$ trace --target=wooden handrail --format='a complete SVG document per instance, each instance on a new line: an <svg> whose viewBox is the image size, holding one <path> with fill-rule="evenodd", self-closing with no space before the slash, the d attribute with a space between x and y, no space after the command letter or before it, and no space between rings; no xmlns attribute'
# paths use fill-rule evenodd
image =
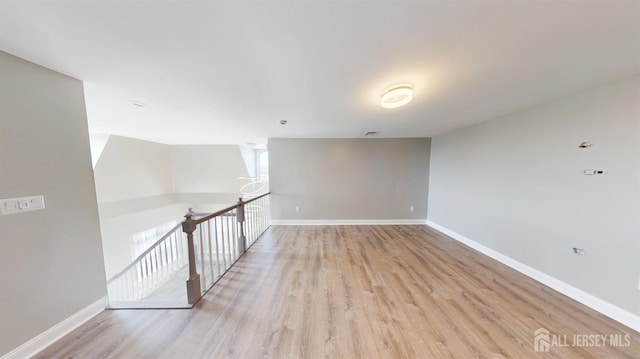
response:
<svg viewBox="0 0 640 359"><path fill-rule="evenodd" d="M241 204L236 204L220 210L216 212L209 214L204 217L195 220L196 225L207 221L213 218L224 214L239 207L240 205Z"/></svg>
<svg viewBox="0 0 640 359"><path fill-rule="evenodd" d="M207 215L196 220L195 221L195 225L200 224L209 220L215 217L225 214L225 213L238 208L242 205L238 202L237 204L230 206L213 213ZM243 201L244 204L247 204L266 196L270 194L270 192L267 192L257 197L249 199L248 201Z"/></svg>
<svg viewBox="0 0 640 359"><path fill-rule="evenodd" d="M153 250L157 245L164 240L170 235L175 232L178 228L182 226L182 223L179 223L174 227L167 233L149 247L148 249L143 252L126 267L108 280L106 284L109 284L115 280L120 277L131 268L143 257ZM196 220L196 225L206 221L211 219L214 217L222 215L231 210L238 208L241 204L236 204L223 209L218 211L207 215ZM257 197L248 200L243 203L246 204L254 201L270 194L270 191ZM197 213L198 216L202 213Z"/></svg>
<svg viewBox="0 0 640 359"><path fill-rule="evenodd" d="M267 192L257 197L249 199L249 200L243 202L246 204L254 201L266 196L270 194L270 192Z"/></svg>
<svg viewBox="0 0 640 359"><path fill-rule="evenodd" d="M182 246L186 238L186 250L188 257L189 278L186 283L187 287L187 302L193 306L202 296L201 283L201 276L196 269L196 239L194 235L197 231L198 227L205 224L212 219L216 221L218 217L223 218L234 217L231 227L227 227L227 239L229 247L234 246L234 255L229 251L229 260L235 260L246 251L250 244L257 239L261 233L264 233L264 227L258 234L259 223L267 223L251 216L251 223L245 223L245 206L264 198L271 193L267 192L255 197L244 200L241 196L237 203L212 213L196 213L189 207L184 220L159 239L122 270L107 281L108 286L118 284L117 280L122 280L133 269L146 258L155 251L161 250L162 243L172 238L173 234L180 232L180 226L184 235L178 235L176 245ZM158 260L158 253L156 253L156 261L151 264L147 263L147 270L155 271L161 266L165 268ZM203 232L199 232L200 246L202 246ZM248 241L245 231L250 231L251 242ZM260 201L260 209L265 203L268 207L268 199L264 204ZM205 260L201 258L201 266L204 266ZM210 226L205 236L210 235ZM225 258L225 271L228 269ZM186 253L182 252L181 261Z"/></svg>

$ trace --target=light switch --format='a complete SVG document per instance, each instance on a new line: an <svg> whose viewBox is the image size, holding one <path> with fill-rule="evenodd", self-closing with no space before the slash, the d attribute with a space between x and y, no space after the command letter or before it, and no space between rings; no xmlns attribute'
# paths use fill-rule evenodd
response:
<svg viewBox="0 0 640 359"><path fill-rule="evenodd" d="M32 197L27 197L7 199L0 199L0 214L5 215L28 212L31 211L40 210L45 208L44 196L30 196Z"/></svg>

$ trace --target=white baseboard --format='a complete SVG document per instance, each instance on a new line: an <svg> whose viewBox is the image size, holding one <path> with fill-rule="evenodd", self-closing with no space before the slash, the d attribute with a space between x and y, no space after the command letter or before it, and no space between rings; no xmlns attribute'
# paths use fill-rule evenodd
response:
<svg viewBox="0 0 640 359"><path fill-rule="evenodd" d="M427 220L421 219L393 219L391 220L271 220L271 225L425 225Z"/></svg>
<svg viewBox="0 0 640 359"><path fill-rule="evenodd" d="M427 225L468 246L494 259L531 278L607 316L639 332L640 332L640 317L597 297L538 270L515 260L505 255L435 223L427 219Z"/></svg>
<svg viewBox="0 0 640 359"><path fill-rule="evenodd" d="M30 358L37 354L61 338L69 333L95 316L105 310L106 302L106 297L103 297L54 326L8 353L1 357L1 359L19 359Z"/></svg>

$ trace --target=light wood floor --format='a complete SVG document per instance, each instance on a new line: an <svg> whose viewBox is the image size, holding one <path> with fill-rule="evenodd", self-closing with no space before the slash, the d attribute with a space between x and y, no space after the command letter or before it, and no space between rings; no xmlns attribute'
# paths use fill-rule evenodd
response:
<svg viewBox="0 0 640 359"><path fill-rule="evenodd" d="M205 297L193 310L121 310L102 313L40 354L39 358L411 358L632 358L640 355L640 334L472 250L425 226L277 226L271 228ZM630 334L630 347L551 347L549 353L535 353L533 343L535 330L543 326L553 334L565 335L570 346L574 334Z"/></svg>

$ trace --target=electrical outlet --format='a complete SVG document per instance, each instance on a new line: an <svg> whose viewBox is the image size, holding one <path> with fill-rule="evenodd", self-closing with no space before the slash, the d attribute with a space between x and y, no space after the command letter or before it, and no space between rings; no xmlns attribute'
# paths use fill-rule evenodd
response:
<svg viewBox="0 0 640 359"><path fill-rule="evenodd" d="M414 206L410 206L409 210L413 212L414 210Z"/></svg>
<svg viewBox="0 0 640 359"><path fill-rule="evenodd" d="M574 247L573 250L574 253L578 255L582 256L586 255L586 251L585 250L580 248Z"/></svg>
<svg viewBox="0 0 640 359"><path fill-rule="evenodd" d="M298 206L296 206L295 209L296 212L300 212L300 207Z"/></svg>
<svg viewBox="0 0 640 359"><path fill-rule="evenodd" d="M585 175L605 175L609 172L606 170L599 170L587 169L589 170L584 170L583 173Z"/></svg>

